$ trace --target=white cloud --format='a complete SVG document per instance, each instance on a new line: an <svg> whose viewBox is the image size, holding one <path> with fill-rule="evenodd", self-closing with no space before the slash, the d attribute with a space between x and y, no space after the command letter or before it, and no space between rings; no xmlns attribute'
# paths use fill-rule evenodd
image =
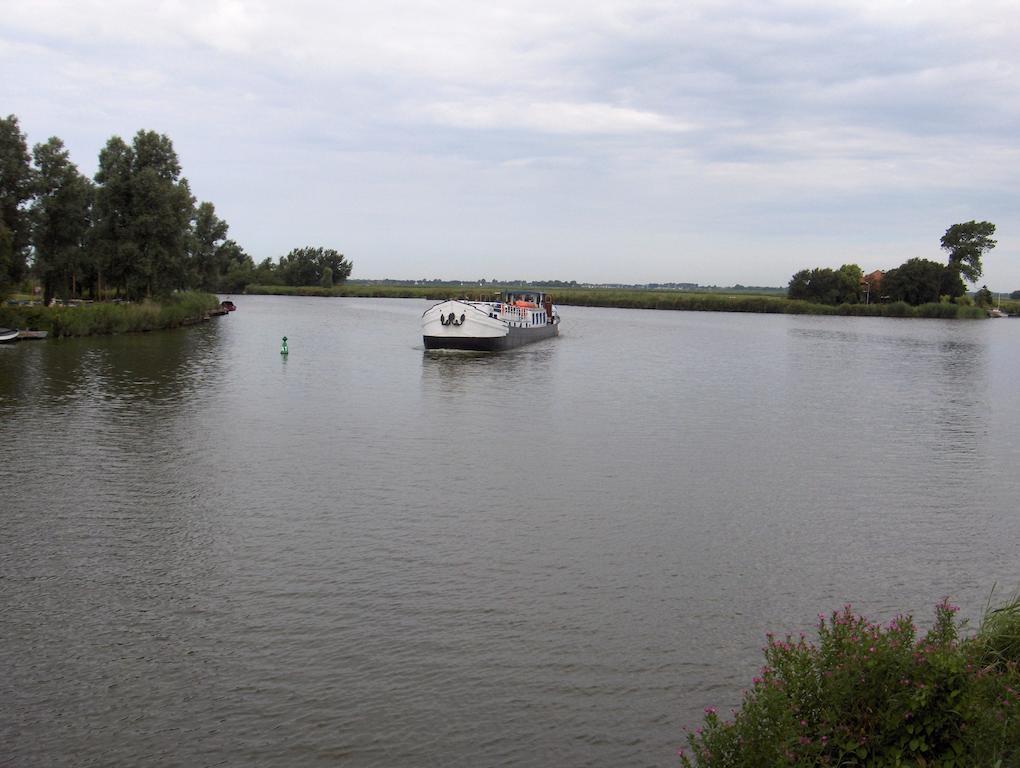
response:
<svg viewBox="0 0 1020 768"><path fill-rule="evenodd" d="M430 221L461 220L458 210L481 204L479 236L512 219L515 247L526 249L529 233L555 233L562 251L590 254L611 212L614 249L641 242L650 264L689 241L705 222L734 221L746 239L731 248L745 253L755 227L808 222L796 212L810 207L827 225L895 209L904 232L917 220L910 204L937 218L962 209L989 218L1018 196L1016 135L1020 132L1020 11L1013 0L947 0L936 4L903 0L688 0L515 0L378 0L372 3L250 0L35 0L31 3L0 0L0 65L7 74L4 110L18 114L33 141L60 134L85 170L108 135L150 128L170 134L199 195L232 212L232 232L257 256L270 219L304 227L338 207L342 188L364 214L347 222L345 236L369 249L392 210L413 210L429 199ZM256 180L267 190L286 188L298 169L314 200L268 200L248 194ZM1000 215L1000 254L1020 224L1016 211ZM549 220L565 214L563 200L572 201L567 226ZM377 175L394 180L391 184L366 184ZM393 239L383 258L405 246ZM307 240L282 230L275 238Z"/></svg>
<svg viewBox="0 0 1020 768"><path fill-rule="evenodd" d="M425 106L424 113L438 123L460 128L507 130L527 130L563 134L602 134L660 132L677 132L691 130L693 126L680 123L660 114L602 103L528 102L497 101L493 102L456 103L448 102Z"/></svg>

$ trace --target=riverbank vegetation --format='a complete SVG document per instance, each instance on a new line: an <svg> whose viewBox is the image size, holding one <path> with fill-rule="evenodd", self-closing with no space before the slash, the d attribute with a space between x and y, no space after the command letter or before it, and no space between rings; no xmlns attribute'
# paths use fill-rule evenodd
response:
<svg viewBox="0 0 1020 768"><path fill-rule="evenodd" d="M102 301L115 298L133 301L169 296L176 291L240 292L249 283L331 286L346 280L353 265L335 250L319 247L296 248L276 262L267 258L257 266L239 244L227 237L229 228L210 202L200 202L193 196L170 138L152 131L138 131L130 144L117 136L111 137L98 155L98 170L92 179L81 174L61 140L54 136L30 149L15 115L0 119L0 298L13 291L31 292L38 286L44 305L53 299Z"/></svg>
<svg viewBox="0 0 1020 768"><path fill-rule="evenodd" d="M0 327L12 327L47 331L53 337L85 336L145 331L173 328L194 324L207 318L208 314L219 306L219 300L215 295L193 291L174 293L160 300L145 300L133 303L123 302L84 303L74 306L12 305L0 306Z"/></svg>
<svg viewBox="0 0 1020 768"><path fill-rule="evenodd" d="M957 608L945 600L937 605L934 626L921 637L911 618L902 616L883 626L853 613L849 607L819 619L817 643L803 636L768 637L763 668L744 697L742 705L727 719L708 707L702 727L691 733L679 759L684 768L759 768L763 766L866 766L870 767L919 766L954 768L1014 766L1020 764L1020 599L1015 598L1004 606L988 611L977 632L965 637L965 625L956 619Z"/></svg>
<svg viewBox="0 0 1020 768"><path fill-rule="evenodd" d="M829 268L804 269L794 274L788 285L787 297L819 304L833 305L901 302L913 306L950 303L966 305L976 304L986 308L991 305L992 293L984 286L972 298L967 295L965 280L975 284L982 274L982 256L997 245L991 237L995 231L995 225L989 222L971 221L950 226L940 241L940 247L948 253L947 264L919 258L909 259L898 267L886 271L876 270L866 276L857 264L845 264L837 270Z"/></svg>
<svg viewBox="0 0 1020 768"><path fill-rule="evenodd" d="M964 304L934 303L912 306L904 302L832 305L789 299L773 294L732 294L650 290L646 289L561 288L550 291L557 305L695 311L703 311L891 317L958 318L982 318L987 314L982 308ZM249 285L245 292L251 294L388 298L414 298L438 301L447 299L490 300L499 293L499 286L435 286L353 283L328 289L313 285L309 287ZM547 286L531 285L535 290L546 290Z"/></svg>

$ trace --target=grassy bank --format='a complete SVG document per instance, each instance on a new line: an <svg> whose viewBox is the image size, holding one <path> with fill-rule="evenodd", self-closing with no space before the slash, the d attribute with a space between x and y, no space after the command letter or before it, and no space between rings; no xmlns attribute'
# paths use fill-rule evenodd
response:
<svg viewBox="0 0 1020 768"><path fill-rule="evenodd" d="M74 307L0 306L0 326L48 331L52 337L90 336L174 328L200 321L219 304L218 298L212 294L190 291L178 293L164 300L127 304L102 303L84 304Z"/></svg>
<svg viewBox="0 0 1020 768"><path fill-rule="evenodd" d="M672 310L857 316L974 319L986 317L987 313L979 308L953 304L931 303L914 307L903 302L883 304L845 304L837 306L816 304L769 294L733 294L640 290L559 288L550 292L558 305ZM464 298L475 300L490 300L499 291L493 287L452 287L343 284L334 288L249 285L245 292L250 294L400 298L415 298L433 300Z"/></svg>
<svg viewBox="0 0 1020 768"><path fill-rule="evenodd" d="M722 718L709 706L702 727L689 734L687 748L680 753L684 768L758 768L762 766L855 766L877 768L912 766L951 768L1018 766L1020 759L1020 602L1017 598L987 613L977 632L962 638L964 626L955 619L956 608L945 599L937 605L933 628L920 637L911 618L902 616L883 626L853 614L849 607L819 620L817 644L800 637L768 637L764 666L732 718Z"/></svg>
<svg viewBox="0 0 1020 768"><path fill-rule="evenodd" d="M557 304L590 306L695 311L740 312L778 314L795 314L896 317L959 318L984 318L987 314L979 308L937 303L926 304L914 307L902 302L883 304L843 304L837 306L818 304L771 295L729 295L712 293L597 290L573 289L556 293Z"/></svg>

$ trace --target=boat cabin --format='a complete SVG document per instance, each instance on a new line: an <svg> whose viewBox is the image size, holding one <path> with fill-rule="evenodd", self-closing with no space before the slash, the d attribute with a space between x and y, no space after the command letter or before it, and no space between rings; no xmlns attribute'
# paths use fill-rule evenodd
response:
<svg viewBox="0 0 1020 768"><path fill-rule="evenodd" d="M513 290L503 292L501 299L503 303L514 306L525 308L545 308L550 316L552 313L552 299L543 292L532 290Z"/></svg>
<svg viewBox="0 0 1020 768"><path fill-rule="evenodd" d="M502 293L499 300L493 304L493 309L489 316L508 321L515 325L533 326L550 324L554 323L554 311L551 297L542 292L533 290L509 290Z"/></svg>

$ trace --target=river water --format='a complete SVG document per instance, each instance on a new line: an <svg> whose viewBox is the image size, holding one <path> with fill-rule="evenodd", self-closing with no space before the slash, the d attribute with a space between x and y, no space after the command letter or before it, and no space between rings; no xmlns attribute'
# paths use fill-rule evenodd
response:
<svg viewBox="0 0 1020 768"><path fill-rule="evenodd" d="M417 332L423 301L241 297L237 313L185 331L0 346L0 765L672 766L686 726L697 726L704 706L733 707L760 665L765 632L812 631L817 615L850 603L876 620L909 611L923 624L945 594L976 618L995 583L1006 593L1020 585L1016 544L1020 541L1020 323L773 316L564 307L561 337L497 356L424 352Z"/></svg>

